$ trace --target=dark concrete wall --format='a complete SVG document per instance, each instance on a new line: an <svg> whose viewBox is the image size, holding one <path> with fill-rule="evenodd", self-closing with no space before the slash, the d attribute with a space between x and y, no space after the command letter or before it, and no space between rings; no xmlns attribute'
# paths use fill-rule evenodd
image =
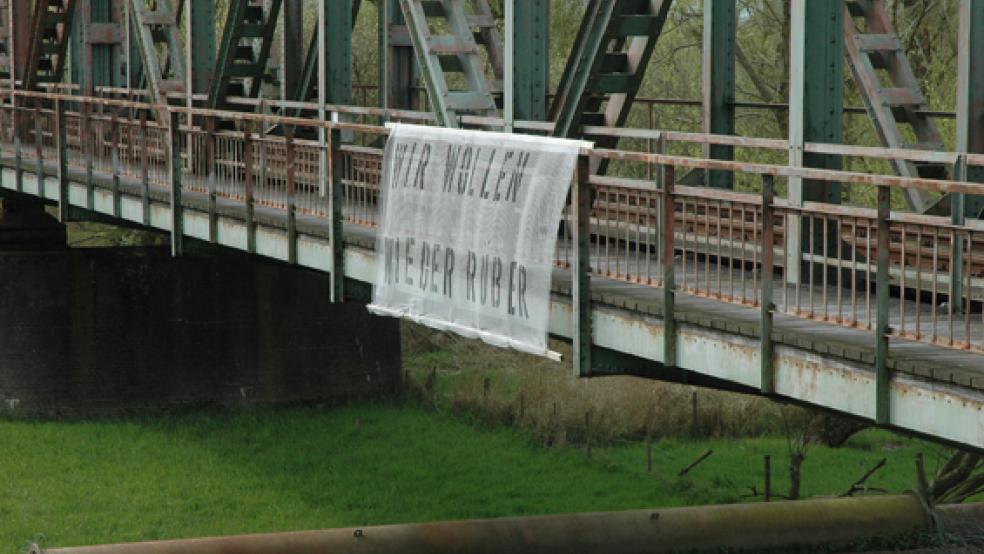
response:
<svg viewBox="0 0 984 554"><path fill-rule="evenodd" d="M399 321L369 315L360 303L330 304L328 275L220 250L174 259L163 249L126 248L35 252L0 252L0 412L25 417L65 417L123 412L139 409L205 405L245 405L339 400L390 393L400 381Z"/></svg>

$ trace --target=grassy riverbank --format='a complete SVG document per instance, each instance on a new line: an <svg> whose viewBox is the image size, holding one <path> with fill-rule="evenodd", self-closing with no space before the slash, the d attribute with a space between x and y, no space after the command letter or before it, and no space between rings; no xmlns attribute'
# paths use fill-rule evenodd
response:
<svg viewBox="0 0 984 554"><path fill-rule="evenodd" d="M65 423L0 422L0 552L16 552L33 539L51 546L433 520L684 505L742 501L752 485L761 490L763 453L775 455L774 489L781 492L788 482L781 469L787 443L779 436L748 439L662 439L654 445L654 472L647 474L645 447L635 442L593 448L590 461L581 446L542 447L529 433L425 407L413 399L342 407L311 407L232 413L189 414L99 422ZM913 486L912 455L935 450L920 441L899 438L878 430L856 435L844 449L813 448L803 467L804 495L837 494L883 457L889 465L870 479L869 486L897 492ZM676 473L710 448L715 453L681 478Z"/></svg>

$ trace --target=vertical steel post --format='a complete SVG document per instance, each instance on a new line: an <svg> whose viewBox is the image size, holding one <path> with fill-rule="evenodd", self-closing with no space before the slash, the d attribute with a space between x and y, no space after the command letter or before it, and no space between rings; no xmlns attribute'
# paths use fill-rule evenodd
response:
<svg viewBox="0 0 984 554"><path fill-rule="evenodd" d="M218 219L216 211L217 197L217 180L215 159L216 153L216 117L211 115L205 118L205 143L207 170L208 209L209 227L209 240L213 243L217 242Z"/></svg>
<svg viewBox="0 0 984 554"><path fill-rule="evenodd" d="M216 2L184 0L189 4L190 8L186 8L189 13L188 33L190 46L187 50L190 59L186 66L191 76L189 79L192 84L191 93L207 93L209 89L213 75L216 59L216 33L215 29L216 15Z"/></svg>
<svg viewBox="0 0 984 554"><path fill-rule="evenodd" d="M549 0L521 0L514 3L513 18L507 18L507 22L511 21L513 26L514 51L521 55L512 58L512 63L506 63L504 69L513 72L513 86L504 89L513 93L513 112L515 119L522 120L543 121L547 119L547 95L549 87L549 52L550 4ZM508 31L505 38L510 38Z"/></svg>
<svg viewBox="0 0 984 554"><path fill-rule="evenodd" d="M385 109L413 109L413 87L415 83L415 58L404 18L398 0L379 0L379 23L378 34L380 58L379 77L379 103Z"/></svg>
<svg viewBox="0 0 984 554"><path fill-rule="evenodd" d="M324 66L323 73L319 71L319 95L323 88L327 103L345 105L352 104L352 0L322 0L321 9L327 12L330 4L330 17L319 18L319 53L323 56Z"/></svg>
<svg viewBox="0 0 984 554"><path fill-rule="evenodd" d="M774 354L774 345L772 339L774 304L773 299L774 253L774 227L773 223L774 207L774 177L770 175L762 175L762 213L761 218L762 230L761 234L762 262L761 270L760 331L761 381L761 391L765 394L771 394L775 392Z"/></svg>
<svg viewBox="0 0 984 554"><path fill-rule="evenodd" d="M809 2L805 0L791 0L791 12L789 112L789 164L794 167L811 167L829 169L841 169L840 157L829 155L803 154L804 142L842 143L843 137L843 6L841 2ZM812 242L806 235L798 216L790 216L787 232L787 279L793 283L799 282L803 254L807 245L814 244L816 250L822 253L825 243L828 250L838 251L839 242L832 228L825 237L822 228L816 229ZM789 201L794 206L801 206L806 200L839 204L841 200L841 185L837 183L805 180L795 177L789 179Z"/></svg>
<svg viewBox="0 0 984 554"><path fill-rule="evenodd" d="M790 53L788 113L788 164L792 167L802 167L804 140L803 118L805 94L806 34L806 0L790 0ZM785 239L787 256L784 274L788 283L797 287L801 279L802 259L802 216L789 214L787 218ZM788 202L793 207L803 206L803 180L799 177L788 177Z"/></svg>
<svg viewBox="0 0 984 554"><path fill-rule="evenodd" d="M331 168L329 206L329 212L331 220L331 235L330 240L332 251L332 260L330 276L330 298L332 302L342 302L344 298L344 248L343 225L343 177L341 168L343 167L342 134L339 129L333 127L330 134Z"/></svg>
<svg viewBox="0 0 984 554"><path fill-rule="evenodd" d="M130 1L124 2L124 20L123 24L124 32L124 52L126 71L126 88L139 89L141 85L141 77L143 74L143 63L138 42L138 30L135 25L134 20L130 12L133 8L132 4Z"/></svg>
<svg viewBox="0 0 984 554"><path fill-rule="evenodd" d="M151 224L150 218L149 169L149 150L147 110L143 109L140 112L140 119L139 146L138 151L140 156L141 172L142 205L143 211L143 224L147 226Z"/></svg>
<svg viewBox="0 0 984 554"><path fill-rule="evenodd" d="M704 0L703 31L702 91L703 99L703 129L704 133L731 135L735 134L735 54L737 21L736 8L737 0ZM734 188L734 174L728 171L708 170L706 174L706 183L709 187L730 189ZM734 155L733 146L703 144L703 156L715 159L732 160Z"/></svg>
<svg viewBox="0 0 984 554"><path fill-rule="evenodd" d="M71 76L72 82L80 85L81 93L90 96L94 94L95 87L104 86L120 86L124 83L123 74L123 60L121 55L125 32L119 18L121 0L86 0L79 2L76 15L73 19L73 30L71 38Z"/></svg>
<svg viewBox="0 0 984 554"><path fill-rule="evenodd" d="M44 154L44 135L41 102L40 98L35 98L34 114L35 151L36 155L36 171L39 196L44 197L45 181ZM56 139L58 135L58 131L64 129L64 125L59 127L56 120L56 128L54 132Z"/></svg>
<svg viewBox="0 0 984 554"><path fill-rule="evenodd" d="M111 152L112 182L113 216L117 218L121 217L120 165L120 157L119 153L120 141L120 133L118 113L117 107L112 107L110 111L111 122L110 137L112 144Z"/></svg>
<svg viewBox="0 0 984 554"><path fill-rule="evenodd" d="M292 126L287 128L285 135L285 148L286 158L288 162L286 170L287 202L287 229L288 251L288 263L295 264L297 260L296 204L295 187L294 142L294 127Z"/></svg>
<svg viewBox="0 0 984 554"><path fill-rule="evenodd" d="M14 146L15 176L15 185L17 192L23 192L23 139L22 135L23 121L21 110L19 103L19 97L13 91L11 94L11 103L13 115Z"/></svg>
<svg viewBox="0 0 984 554"><path fill-rule="evenodd" d="M281 74L281 99L290 99L299 88L303 66L303 59L305 50L304 37L304 3L300 1L288 1L282 7L281 22L282 26L280 36Z"/></svg>
<svg viewBox="0 0 984 554"><path fill-rule="evenodd" d="M256 235L255 212L253 157L251 126L251 122L247 121L243 123L243 155L245 186L244 203L245 219L247 238L247 252L254 255L256 251ZM288 158L288 167L292 164Z"/></svg>
<svg viewBox="0 0 984 554"><path fill-rule="evenodd" d="M670 165L661 165L658 177L661 181L662 201L663 212L662 217L663 277L664 350L664 366L668 368L677 366L677 336L675 316L675 235L674 231L675 211L674 189L675 179L675 168Z"/></svg>
<svg viewBox="0 0 984 554"><path fill-rule="evenodd" d="M169 157L171 236L171 256L181 256L183 248L183 224L182 201L181 197L182 189L183 164L181 155L180 130L180 113L176 111L171 111L168 118L169 124L168 130L169 138Z"/></svg>
<svg viewBox="0 0 984 554"><path fill-rule="evenodd" d="M963 297L964 243L963 237L959 232L954 231L950 254L951 258L949 269L950 289L950 297L948 303L950 314L963 312ZM965 206L966 196L962 193L951 193L951 223L957 227L965 226ZM952 179L959 181L967 181L968 169L965 154L958 154L952 173ZM950 333L950 338L953 339L952 327Z"/></svg>
<svg viewBox="0 0 984 554"><path fill-rule="evenodd" d="M889 275L890 253L890 186L878 186L877 197L877 224L876 233L877 251L876 290L875 361L876 423L881 424L888 424L890 420L889 390L890 378L888 365L889 343L888 337L889 329Z"/></svg>
<svg viewBox="0 0 984 554"><path fill-rule="evenodd" d="M55 99L54 104L55 108L54 131L57 155L57 176L59 193L58 200L58 206L59 222L64 223L69 221L70 202L69 193L68 166L68 156L64 106L64 102L60 99ZM42 170L38 175L39 189L39 196L44 198L44 174Z"/></svg>
<svg viewBox="0 0 984 554"><path fill-rule="evenodd" d="M84 158L85 170L85 181L88 209L94 210L94 203L95 189L93 180L95 147L97 140L101 141L104 138L93 129L95 125L91 117L92 104L88 102L84 102L79 105L81 121L79 129L80 151L80 155Z"/></svg>
<svg viewBox="0 0 984 554"><path fill-rule="evenodd" d="M959 3L959 22L957 51L956 150L963 153L984 153L984 0L964 0ZM961 214L969 214L976 217L984 210L984 196L973 196L957 200L962 194L952 193L954 207L959 201L964 204ZM984 168L973 166L966 168L965 180L976 182L984 182ZM957 210L952 210L951 214L956 214Z"/></svg>
<svg viewBox="0 0 984 554"><path fill-rule="evenodd" d="M512 133L515 115L514 111L515 97L515 68L514 64L516 40L515 33L515 0L503 0L504 6L504 24L505 28L504 61L503 108L504 132Z"/></svg>
<svg viewBox="0 0 984 554"><path fill-rule="evenodd" d="M957 51L956 150L961 153L984 153L984 0L965 0L959 3L959 22ZM964 241L962 236L955 235L951 245L950 283L951 287L950 310L962 311L964 258ZM984 209L984 196L966 196L961 193L950 193L951 224L963 227L967 213L977 217ZM984 168L967 166L965 157L960 155L953 170L954 180L984 182Z"/></svg>
<svg viewBox="0 0 984 554"><path fill-rule="evenodd" d="M581 154L577 161L575 181L572 192L572 206L574 213L573 238L575 248L572 271L573 333L573 354L574 372L577 377L591 377L592 316L590 286L591 261L590 256L590 219L591 205L590 160L589 156Z"/></svg>

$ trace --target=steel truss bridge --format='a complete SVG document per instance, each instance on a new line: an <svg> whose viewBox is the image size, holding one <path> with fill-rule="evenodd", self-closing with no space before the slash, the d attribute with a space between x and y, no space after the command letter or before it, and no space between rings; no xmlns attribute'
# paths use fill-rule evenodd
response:
<svg viewBox="0 0 984 554"><path fill-rule="evenodd" d="M131 1L96 25L98 1L35 2L26 56L15 50L28 2L9 0L6 32L8 84L0 93L0 187L55 202L62 220L89 216L167 231L176 256L188 237L331 273L333 300L366 299L375 273L375 235L382 154L391 121L587 138L558 237L550 332L574 343L573 370L582 377L625 374L738 390L813 405L971 449L984 450L984 221L977 219L984 190L983 102L984 63L980 63L984 1L962 1L956 151L948 153L880 1L812 2L793 0L788 140L734 136L734 0L705 0L704 133L625 127L671 3L590 0L562 80L548 103L543 23L533 23L549 9L548 2L509 3L513 43L505 46L485 0L381 1L379 107L352 105L351 30L360 2L319 2L319 25L301 61L282 54L281 101L263 96L275 25L299 29L293 3L232 1L214 62L197 73L178 36L182 16L189 42L206 41L214 13L181 12L182 3ZM841 144L842 67L849 66L884 146L864 147ZM90 60L127 58L127 83L72 67L73 84L61 83L72 26L91 32L78 50ZM844 157L880 160L893 167L892 175L841 170ZM843 190L873 190L873 208L840 204ZM408 109L419 76L431 110ZM778 158L782 163L735 161L736 148L749 160ZM893 209L892 196L906 200L907 210ZM870 79L885 70L892 86ZM442 35L427 21L443 17ZM533 53L517 61L509 48Z"/></svg>

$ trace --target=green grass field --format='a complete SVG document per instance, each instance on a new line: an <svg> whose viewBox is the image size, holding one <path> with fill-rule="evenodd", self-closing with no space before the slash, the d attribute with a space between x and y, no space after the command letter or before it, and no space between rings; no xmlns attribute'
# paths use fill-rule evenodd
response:
<svg viewBox="0 0 984 554"><path fill-rule="evenodd" d="M749 485L761 489L763 454L774 456L774 488L781 493L787 487L785 438L725 439L665 439L655 444L655 472L646 473L644 445L629 442L595 448L589 461L579 446L543 448L523 430L483 424L411 401L396 400L343 407L311 407L227 413L204 413L76 423L0 421L0 552L18 552L31 540L52 546L434 520L639 508L742 501ZM879 431L868 431L854 437L844 449L811 448L802 469L804 495L838 494L884 456L889 462L868 484L897 493L914 485L913 454L923 450L932 465L939 448ZM709 448L714 454L681 479L677 472Z"/></svg>

